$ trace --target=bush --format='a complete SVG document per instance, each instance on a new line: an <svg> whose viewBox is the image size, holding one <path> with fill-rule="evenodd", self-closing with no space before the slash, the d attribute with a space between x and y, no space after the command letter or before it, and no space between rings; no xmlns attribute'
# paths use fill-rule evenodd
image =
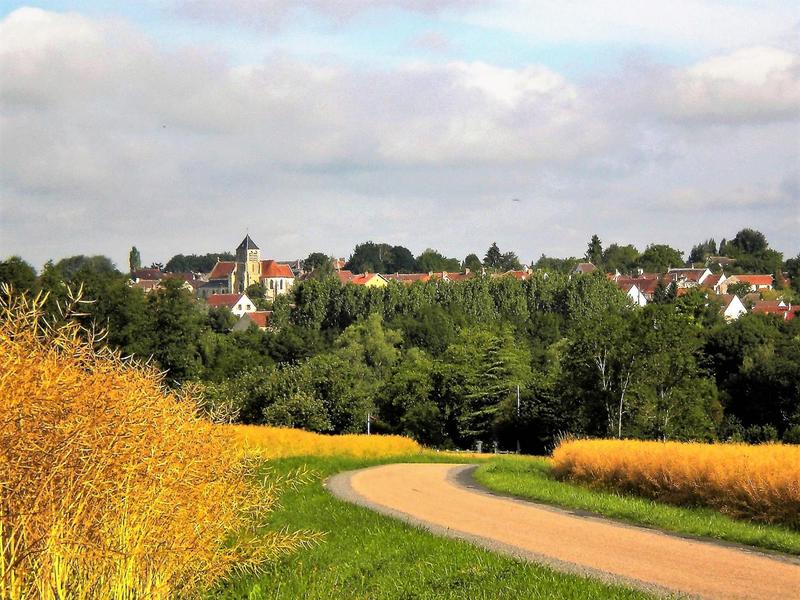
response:
<svg viewBox="0 0 800 600"><path fill-rule="evenodd" d="M123 360L117 352L95 348L96 340L67 317L60 326L47 326L41 318L42 297L32 300L7 294L0 299L0 508L0 572L2 598L106 598L110 599L188 597L224 577L236 567L257 568L277 555L309 540L305 536L286 534L247 535L246 530L276 501L274 490L247 482L253 467L228 432L196 417L194 404L167 392L157 372Z"/></svg>
<svg viewBox="0 0 800 600"><path fill-rule="evenodd" d="M800 451L799 447L776 444L753 445L739 444L713 444L619 440L578 440L561 443L553 453L554 472L559 478L617 491L631 493L678 505L700 505L714 508L731 516L771 523L778 523L800 529Z"/></svg>

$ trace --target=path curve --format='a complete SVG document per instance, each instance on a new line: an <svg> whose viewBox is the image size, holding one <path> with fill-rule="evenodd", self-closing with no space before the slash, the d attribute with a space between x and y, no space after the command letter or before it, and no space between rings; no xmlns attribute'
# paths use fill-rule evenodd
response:
<svg viewBox="0 0 800 600"><path fill-rule="evenodd" d="M432 464L391 464L338 474L328 479L326 485L335 496L426 528L436 533L468 540L490 549L528 560L545 563L561 570L583 573L656 591L713 599L800 599L800 559L767 554L739 546L689 539L584 514L492 494L474 483L471 474L475 465Z"/></svg>

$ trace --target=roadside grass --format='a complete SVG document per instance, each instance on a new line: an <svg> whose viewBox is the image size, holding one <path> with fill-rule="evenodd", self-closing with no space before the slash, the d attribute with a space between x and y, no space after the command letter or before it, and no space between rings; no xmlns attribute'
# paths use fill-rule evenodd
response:
<svg viewBox="0 0 800 600"><path fill-rule="evenodd" d="M324 541L316 546L301 550L280 560L259 576L243 573L211 593L210 597L223 600L298 599L487 599L577 599L592 598L643 599L652 597L643 592L581 576L561 573L547 567L523 562L478 548L464 542L435 536L423 530L336 499L323 488L323 480L333 473L393 462L469 462L452 455L427 453L394 458L298 457L270 461L269 467L273 475L287 474L298 468L307 467L315 472L315 481L282 495L279 507L271 516L263 531L308 529L325 532Z"/></svg>
<svg viewBox="0 0 800 600"><path fill-rule="evenodd" d="M766 525L733 519L712 509L697 507L678 507L631 495L589 489L580 485L562 482L555 479L549 459L534 457L504 457L481 464L474 474L475 480L491 491L552 505L591 512L622 521L690 536L716 539L800 556L800 532L776 525Z"/></svg>

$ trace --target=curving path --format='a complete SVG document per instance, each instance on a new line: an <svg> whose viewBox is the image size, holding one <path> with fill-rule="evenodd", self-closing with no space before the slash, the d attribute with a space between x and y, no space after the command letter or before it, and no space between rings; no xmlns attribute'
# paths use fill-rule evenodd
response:
<svg viewBox="0 0 800 600"><path fill-rule="evenodd" d="M328 489L338 497L427 528L436 533L469 540L492 550L551 565L562 570L585 573L659 592L719 599L800 599L800 560L758 552L744 547L689 539L639 527L631 526L596 517L491 494L473 483L471 475L474 465L431 464L392 464L335 475L326 482Z"/></svg>

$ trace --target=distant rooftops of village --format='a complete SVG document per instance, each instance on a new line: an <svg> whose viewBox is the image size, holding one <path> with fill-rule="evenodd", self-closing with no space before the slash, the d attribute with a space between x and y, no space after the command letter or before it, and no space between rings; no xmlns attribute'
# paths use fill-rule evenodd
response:
<svg viewBox="0 0 800 600"><path fill-rule="evenodd" d="M257 299L270 301L290 291L297 281L313 277L315 271L305 268L304 260L278 260L261 258L261 250L248 233L235 250L234 260L218 260L208 273L168 273L156 268L139 269L131 272L131 285L148 293L163 286L163 281L171 279L179 279L186 290L212 307L225 306L241 317L249 313L249 321L262 328L268 327L269 315L256 309ZM724 269L733 265L736 260L725 256L708 256L704 267L669 267L665 272L645 272L641 268L625 275L617 271L605 274L635 305L642 306L659 299L659 295L682 296L695 288L722 303L724 316L731 321L751 309L754 313L774 314L789 320L795 316L795 310L781 298L772 297L775 283L773 274L725 274ZM344 285L383 287L393 283L408 285L431 282L458 282L480 277L511 277L524 282L535 271L528 266L514 270L472 270L464 267L461 271L435 271L411 273L355 273L345 268L349 263L343 258L329 258L331 275ZM597 274L598 269L592 262L577 262L570 272L572 276Z"/></svg>

